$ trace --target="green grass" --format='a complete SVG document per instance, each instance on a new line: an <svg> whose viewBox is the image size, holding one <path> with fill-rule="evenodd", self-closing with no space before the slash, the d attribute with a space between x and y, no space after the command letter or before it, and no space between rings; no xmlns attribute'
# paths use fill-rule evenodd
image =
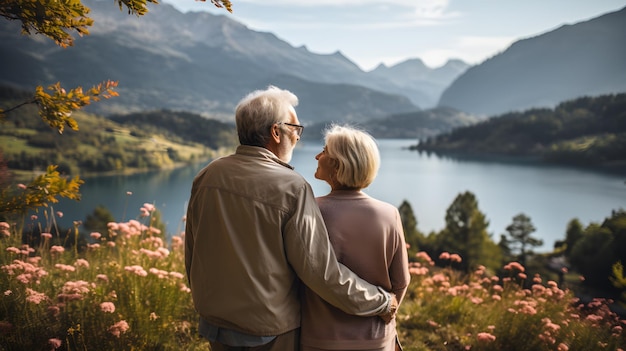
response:
<svg viewBox="0 0 626 351"><path fill-rule="evenodd" d="M197 320L184 272L183 234L174 236L168 241L165 234L155 229L152 215L121 223L111 222L107 233L91 233L86 245L77 250L70 244L78 240L75 229L65 238L47 235L38 236L31 246L23 244L18 237L15 224L0 221L0 350L34 350L53 349L59 343L59 350L209 350L209 344L198 336ZM577 303L572 292L543 277L524 277L521 266L509 265L504 277L494 277L481 267L471 274L464 275L448 267L435 267L427 255L420 253L411 265L412 281L397 316L399 334L405 350L539 351L550 350L626 350L626 335L623 331L624 322L608 309L609 301L596 300L585 306ZM43 233L50 232L55 212L40 212L39 218L25 218L25 228L40 228ZM522 288L525 280L533 281L531 288Z"/></svg>
<svg viewBox="0 0 626 351"><path fill-rule="evenodd" d="M26 140L15 136L7 135L0 135L0 145L2 145L1 151L5 154L18 154L22 152L31 153L36 153L42 150L41 149L28 145Z"/></svg>

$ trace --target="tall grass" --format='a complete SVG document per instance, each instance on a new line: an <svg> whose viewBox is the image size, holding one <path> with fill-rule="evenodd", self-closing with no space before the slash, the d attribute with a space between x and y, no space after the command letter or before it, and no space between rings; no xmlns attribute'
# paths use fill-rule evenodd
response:
<svg viewBox="0 0 626 351"><path fill-rule="evenodd" d="M32 247L23 243L14 223L0 222L0 350L209 350L208 343L197 336L197 320L184 272L183 234L172 236L168 242L165 235L150 225L154 207L146 203L137 219L121 223L109 223L107 233L91 233L87 244L80 250L66 243L70 241L79 242L76 237L64 240L45 231ZM587 304L579 303L571 291L561 289L554 281L543 281L541 276L527 277L522 266L514 262L504 267L505 276L493 276L480 266L472 274L464 275L449 267L436 267L426 253L420 252L411 266L412 280L409 290L397 316L399 333L405 350L533 350L626 350L626 337L623 331L624 322L608 308L610 301L597 299ZM457 255L444 254L451 264L463 259Z"/></svg>
<svg viewBox="0 0 626 351"><path fill-rule="evenodd" d="M122 223L109 223L109 233L91 233L89 242L84 250L65 249L61 239L43 232L36 248L21 243L21 236L11 232L14 226L6 222L1 223L0 256L0 350L180 350L182 346L186 350L208 350L208 344L199 338L197 332L197 315L194 311L184 269L183 237L176 235L167 243L161 232L148 225L153 208L147 203L141 213L148 216Z"/></svg>
<svg viewBox="0 0 626 351"><path fill-rule="evenodd" d="M435 267L427 253L418 252L418 262L411 264L412 281L406 299L402 305L398 316L399 334L405 345L405 350L442 350L531 351L556 350L561 351L622 350L626 349L625 322L609 309L610 300L596 299L585 305L575 297L572 291L561 289L555 281L543 281L542 276L527 277L523 266L515 261L503 266L504 276L500 277L488 274L483 266L468 275L463 275L449 267ZM447 259L452 264L461 257L443 252L441 259Z"/></svg>

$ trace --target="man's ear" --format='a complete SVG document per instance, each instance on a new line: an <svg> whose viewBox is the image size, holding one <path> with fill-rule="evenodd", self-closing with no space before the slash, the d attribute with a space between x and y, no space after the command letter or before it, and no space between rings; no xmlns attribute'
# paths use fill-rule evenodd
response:
<svg viewBox="0 0 626 351"><path fill-rule="evenodd" d="M277 124L273 124L271 130L271 136L275 143L280 143L280 136L279 127Z"/></svg>

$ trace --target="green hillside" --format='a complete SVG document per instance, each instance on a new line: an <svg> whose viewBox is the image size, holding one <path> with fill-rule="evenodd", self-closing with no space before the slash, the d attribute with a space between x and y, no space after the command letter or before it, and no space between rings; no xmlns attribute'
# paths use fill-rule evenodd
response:
<svg viewBox="0 0 626 351"><path fill-rule="evenodd" d="M513 112L497 116L475 125L456 129L451 132L427 139L412 148L416 150L469 155L483 155L518 156L534 158L551 163L588 167L622 169L626 164L626 94L585 97L561 103L553 109L533 109L522 112Z"/></svg>
<svg viewBox="0 0 626 351"><path fill-rule="evenodd" d="M232 147L234 143L234 126L196 116L188 122L183 122L179 113L161 111L157 113L158 117L151 120L143 120L139 117L150 114L139 114L136 121L131 117L118 116L119 122L79 111L73 115L79 126L80 131L73 131L67 127L62 135L44 123L38 115L35 106L29 105L10 112L1 123L0 134L0 150L9 168L14 171L36 171L45 169L48 164L57 164L61 173L76 175L81 174L115 172L126 172L173 167L180 164L197 162L212 157L222 148ZM0 106L6 108L14 106L29 99L29 94L5 87L0 89ZM196 125L197 134L189 138L188 131L193 128L192 122ZM204 134L204 139L197 136Z"/></svg>

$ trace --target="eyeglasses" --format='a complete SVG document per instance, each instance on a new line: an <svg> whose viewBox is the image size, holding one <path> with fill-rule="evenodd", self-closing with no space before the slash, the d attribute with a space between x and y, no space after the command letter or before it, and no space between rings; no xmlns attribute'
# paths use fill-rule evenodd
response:
<svg viewBox="0 0 626 351"><path fill-rule="evenodd" d="M303 125L294 124L285 122L280 122L276 124L278 125L282 125L281 124L296 128L297 135L300 136L302 135L304 127Z"/></svg>

